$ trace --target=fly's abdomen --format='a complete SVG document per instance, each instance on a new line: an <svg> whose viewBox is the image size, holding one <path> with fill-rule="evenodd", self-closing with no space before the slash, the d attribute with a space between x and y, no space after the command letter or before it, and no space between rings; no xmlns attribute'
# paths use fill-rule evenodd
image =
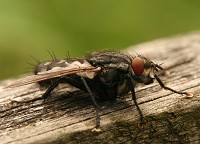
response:
<svg viewBox="0 0 200 144"><path fill-rule="evenodd" d="M50 61L38 64L35 68L34 73L35 74L39 74L49 72L56 71L60 70L58 71L65 69L65 70L68 69L78 68L83 64L83 60L79 59L77 60L68 60L62 59L64 60L58 60Z"/></svg>

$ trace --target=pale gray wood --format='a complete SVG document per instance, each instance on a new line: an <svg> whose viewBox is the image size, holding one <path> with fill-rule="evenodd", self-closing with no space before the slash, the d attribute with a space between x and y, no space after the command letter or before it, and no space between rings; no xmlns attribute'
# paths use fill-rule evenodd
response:
<svg viewBox="0 0 200 144"><path fill-rule="evenodd" d="M135 55L135 52L146 56L158 64L161 62L163 67L170 71L171 75L167 76L160 75L160 77L166 85L178 90L188 91L195 95L191 98L187 98L183 96L161 89L157 82L146 86L138 86L136 89L137 100L141 109L146 117L148 121L146 128L140 130L137 126L138 118L138 113L131 99L130 94L126 96L119 98L115 101L102 103L98 104L102 107L101 114L101 122L102 132L98 133L90 132L94 125L95 112L90 99L87 94L69 86L65 86L60 88L53 93L51 98L45 103L40 99L45 90L39 90L37 85L33 84L16 88L8 89L4 89L5 86L15 81L15 79L1 82L0 87L0 139L2 144L13 143L19 144L24 143L103 143L165 143L200 143L200 83L200 32L175 37L156 40L131 47L125 50L127 52L132 55Z"/></svg>

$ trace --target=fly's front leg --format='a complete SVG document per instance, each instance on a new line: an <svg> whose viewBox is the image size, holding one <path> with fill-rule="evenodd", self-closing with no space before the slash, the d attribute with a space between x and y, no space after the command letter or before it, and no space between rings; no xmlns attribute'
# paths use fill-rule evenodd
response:
<svg viewBox="0 0 200 144"><path fill-rule="evenodd" d="M183 95L184 94L188 96L188 97L192 97L193 95L193 94L186 92L177 91L166 86L164 84L161 80L156 74L155 77L158 82L160 86L166 90L168 90L174 93L181 94Z"/></svg>
<svg viewBox="0 0 200 144"><path fill-rule="evenodd" d="M137 101L136 100L135 90L132 83L131 76L129 75L127 75L128 77L129 84L132 95L132 99L134 102L139 113L140 117L140 122L138 123L138 127L141 128L145 127L146 123L147 123L141 110L139 106L138 105Z"/></svg>
<svg viewBox="0 0 200 144"><path fill-rule="evenodd" d="M95 97L93 93L90 89L87 83L83 77L81 77L81 79L87 91L91 97L91 98L93 102L94 108L95 106L96 114L96 125L94 129L91 131L100 131L100 115L99 114L100 108L97 104L96 99L95 101Z"/></svg>

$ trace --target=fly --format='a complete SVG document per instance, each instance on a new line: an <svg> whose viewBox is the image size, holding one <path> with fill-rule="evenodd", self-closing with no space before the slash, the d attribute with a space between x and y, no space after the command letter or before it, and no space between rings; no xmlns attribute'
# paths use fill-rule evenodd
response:
<svg viewBox="0 0 200 144"><path fill-rule="evenodd" d="M26 77L6 87L8 88L12 88L29 84L34 83L38 83L41 87L48 86L48 88L42 96L45 100L49 96L52 91L61 83L67 83L73 86L89 93L95 109L96 111L96 124L94 130L96 131L100 130L100 114L99 116L100 108L95 99L104 100L112 100L117 98L117 97L131 92L132 99L140 115L140 119L138 125L139 127L143 127L146 122L143 114L136 100L135 90L134 86L138 83L142 83L147 85L153 83L155 78L161 87L174 93L180 94L191 95L190 93L185 92L177 91L164 85L160 78L156 74L156 72L164 69L159 65L154 63L149 59L143 56L139 55L135 56L131 56L120 52L94 52L87 58L81 58L56 60L41 63L36 66L34 70L34 75Z"/></svg>

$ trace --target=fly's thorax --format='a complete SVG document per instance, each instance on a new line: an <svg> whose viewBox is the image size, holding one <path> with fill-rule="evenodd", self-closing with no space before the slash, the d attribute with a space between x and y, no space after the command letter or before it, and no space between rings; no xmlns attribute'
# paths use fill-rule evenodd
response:
<svg viewBox="0 0 200 144"><path fill-rule="evenodd" d="M107 51L109 52L93 52L88 59L91 64L92 62L92 65L97 66L105 66L109 67L110 64L110 67L116 67L114 66L119 65L123 63L125 64L129 64L131 59L132 58L127 55L121 52L111 52Z"/></svg>

